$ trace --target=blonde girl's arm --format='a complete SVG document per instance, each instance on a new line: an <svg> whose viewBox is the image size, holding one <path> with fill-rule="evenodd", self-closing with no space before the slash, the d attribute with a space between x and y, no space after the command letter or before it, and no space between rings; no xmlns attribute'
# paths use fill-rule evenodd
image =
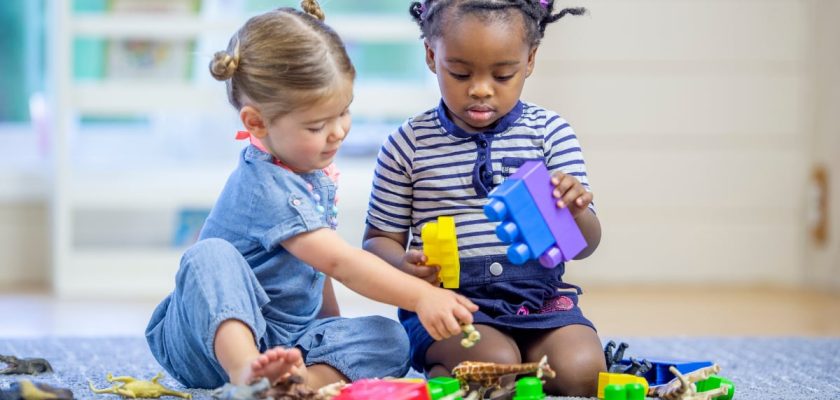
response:
<svg viewBox="0 0 840 400"><path fill-rule="evenodd" d="M441 339L460 333L460 324L472 324L472 313L478 309L471 301L455 292L435 287L424 281L395 269L380 258L364 250L349 245L334 230L324 228L297 235L283 242L284 248L303 261L329 276L334 278L352 290L371 299L393 305L411 311L417 312L421 321L434 339Z"/></svg>

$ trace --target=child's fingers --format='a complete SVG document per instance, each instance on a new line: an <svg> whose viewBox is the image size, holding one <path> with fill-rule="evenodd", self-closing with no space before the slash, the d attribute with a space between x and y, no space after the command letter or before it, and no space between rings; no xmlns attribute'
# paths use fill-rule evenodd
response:
<svg viewBox="0 0 840 400"><path fill-rule="evenodd" d="M475 304L468 298L462 295L458 294L456 294L456 298L459 303L465 307L471 312L473 312L478 311L479 307Z"/></svg>
<svg viewBox="0 0 840 400"><path fill-rule="evenodd" d="M582 185L577 185L572 187L567 191L566 191L561 200L566 206L572 205L576 205L579 198L586 192Z"/></svg>
<svg viewBox="0 0 840 400"><path fill-rule="evenodd" d="M473 323L473 317L472 312L465 306L463 307L458 307L453 310L454 315L460 325L471 324Z"/></svg>
<svg viewBox="0 0 840 400"><path fill-rule="evenodd" d="M455 315L450 314L445 317L443 321L445 325L444 329L446 333L445 337L456 335L461 333L461 324ZM456 315L459 309L463 309L460 307L458 307L454 310ZM470 318L471 321L471 315Z"/></svg>
<svg viewBox="0 0 840 400"><path fill-rule="evenodd" d="M409 250L406 254L405 258L409 263L422 265L426 263L426 259L425 255L421 252L417 250Z"/></svg>

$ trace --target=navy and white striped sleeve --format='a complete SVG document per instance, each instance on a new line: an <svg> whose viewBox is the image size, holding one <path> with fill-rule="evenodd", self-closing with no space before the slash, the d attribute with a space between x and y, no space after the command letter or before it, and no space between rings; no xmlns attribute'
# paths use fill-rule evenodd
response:
<svg viewBox="0 0 840 400"><path fill-rule="evenodd" d="M547 168L551 173L558 170L575 177L579 180L586 190L592 192L587 174L586 166L580 144L574 131L567 121L562 118L554 118L546 127L546 132L544 145L544 149ZM590 205L590 207L594 209L594 205Z"/></svg>
<svg viewBox="0 0 840 400"><path fill-rule="evenodd" d="M373 227L383 231L392 232L406 232L411 228L413 191L412 180L412 161L415 149L414 136L409 124L405 123L395 133L391 134L385 143L381 147L377 158L368 210L367 223Z"/></svg>

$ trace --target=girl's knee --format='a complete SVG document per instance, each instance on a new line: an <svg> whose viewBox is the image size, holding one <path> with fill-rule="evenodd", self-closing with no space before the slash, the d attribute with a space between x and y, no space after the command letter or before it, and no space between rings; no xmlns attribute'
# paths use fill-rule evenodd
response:
<svg viewBox="0 0 840 400"><path fill-rule="evenodd" d="M190 275L199 275L207 277L218 276L222 276L229 277L226 271L230 269L237 269L247 265L247 263L237 248L227 241L222 239L214 238L200 240L186 250L182 257L179 271L176 279L179 281Z"/></svg>
<svg viewBox="0 0 840 400"><path fill-rule="evenodd" d="M556 371L557 376L553 381L553 388L552 392L567 396L578 397L591 397L597 395L598 381L599 373L606 370L606 366L603 353L587 351L581 351L563 360L558 363L560 367Z"/></svg>

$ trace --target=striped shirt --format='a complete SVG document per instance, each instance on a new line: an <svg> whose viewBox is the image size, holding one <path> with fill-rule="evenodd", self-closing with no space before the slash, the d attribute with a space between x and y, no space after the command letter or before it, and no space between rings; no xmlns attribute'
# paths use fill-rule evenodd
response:
<svg viewBox="0 0 840 400"><path fill-rule="evenodd" d="M521 164L529 160L543 160L550 171L560 171L574 176L589 190L585 164L577 137L568 123L556 113L532 104L519 102L512 111L500 119L492 130L478 133L469 133L456 126L446 114L442 101L439 106L407 121L385 141L379 152L368 210L367 223L380 230L397 233L411 231L410 248L421 249L420 229L425 223L436 220L438 216L453 216L455 220L459 251L462 258L506 254L507 245L499 241L494 232L497 223L488 221L482 210L487 201L487 193L516 171Z"/></svg>

